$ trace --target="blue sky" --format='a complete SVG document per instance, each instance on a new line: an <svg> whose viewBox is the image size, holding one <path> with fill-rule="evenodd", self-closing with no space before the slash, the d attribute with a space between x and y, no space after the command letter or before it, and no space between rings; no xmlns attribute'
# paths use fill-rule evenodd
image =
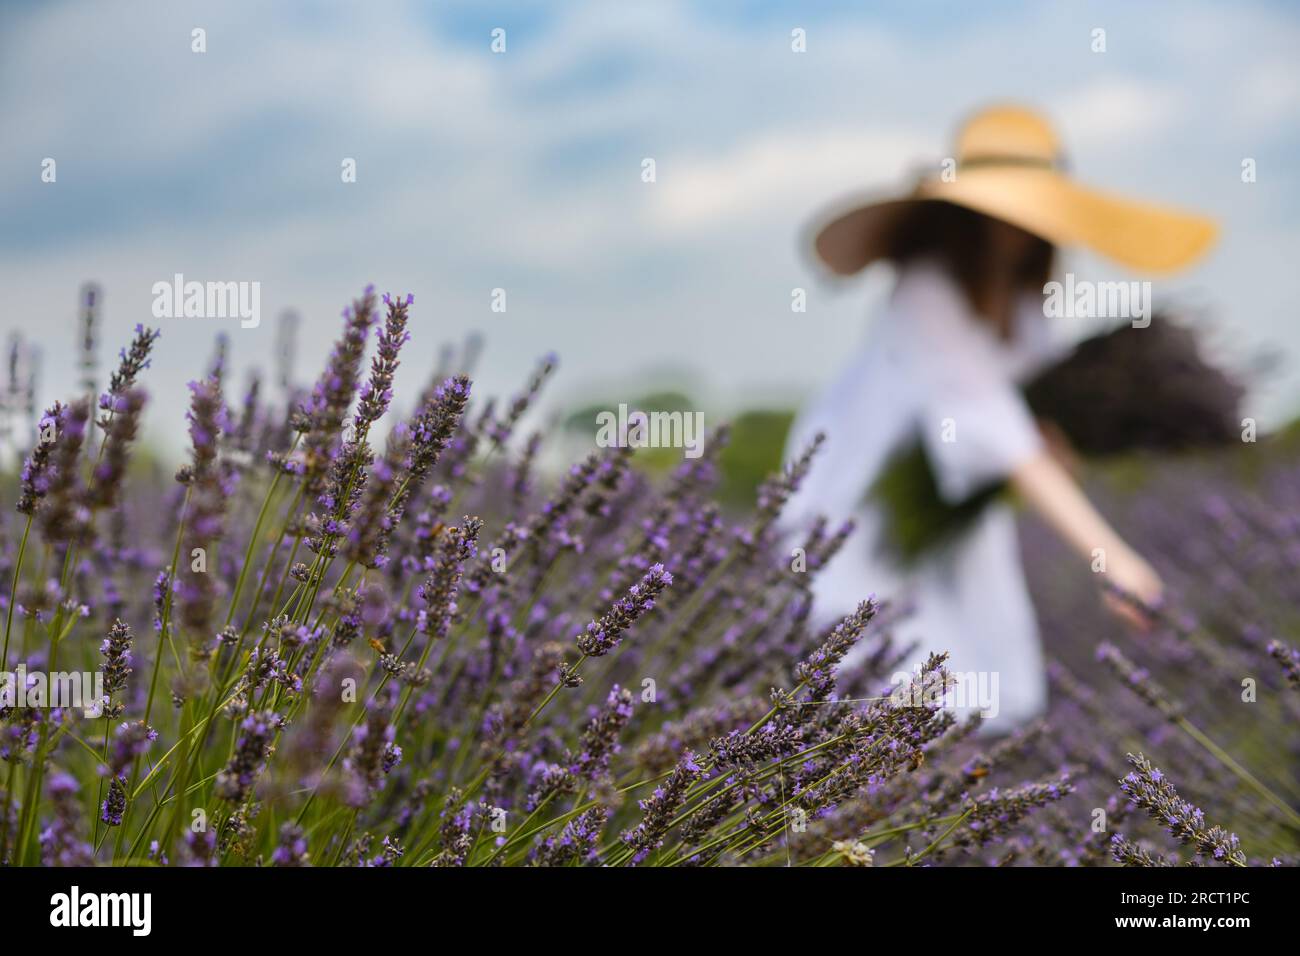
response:
<svg viewBox="0 0 1300 956"><path fill-rule="evenodd" d="M1155 286L1156 297L1215 317L1214 347L1227 362L1281 352L1284 370L1255 392L1249 411L1270 422L1300 411L1300 324L1295 321L1300 232L1300 15L1280 3L815 4L740 3L168 3L0 3L0 278L5 336L17 329L43 346L42 401L64 395L76 379L76 288L91 278L105 291L105 362L137 321L148 321L152 283L172 277L260 280L264 321L258 330L212 320L163 320L149 428L157 440L181 441L183 382L201 373L215 331L228 331L236 370L267 365L279 311L293 306L305 317L297 374L310 379L336 331L340 307L366 283L416 294L415 328L398 392L417 391L439 346L478 330L488 341L479 376L483 392L511 392L541 353L561 353L555 402L627 397L668 377L691 386L715 409L794 401L814 388L861 339L888 277L832 284L813 269L801 244L809 217L846 193L897 187L911 168L949 154L949 131L963 114L988 99L1019 99L1046 109L1057 123L1082 180L1215 214L1224 226L1222 242L1198 270ZM1134 278L1085 255L1070 268L1100 278ZM790 313L792 288L809 289L809 312ZM190 29L207 29L208 52L190 52ZM342 158L357 159L358 182L340 183ZM508 313L490 311L491 289L507 289ZM42 158L57 159L58 182L40 182ZM492 28L506 29L507 53L489 52ZM640 182L642 158L656 158L658 182ZM1258 182L1240 182L1242 158L1257 160ZM791 53L790 30L807 30L807 53ZM1107 52L1090 51L1093 28L1107 30Z"/></svg>

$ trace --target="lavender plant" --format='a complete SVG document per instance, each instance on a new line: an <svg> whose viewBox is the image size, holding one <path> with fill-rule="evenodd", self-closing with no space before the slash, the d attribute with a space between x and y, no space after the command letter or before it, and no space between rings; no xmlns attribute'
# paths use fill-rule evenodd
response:
<svg viewBox="0 0 1300 956"><path fill-rule="evenodd" d="M597 450L552 482L540 469L541 431L515 441L519 426L558 363L549 355L500 415L463 374L435 375L403 415L392 404L415 302L368 289L344 312L342 333L312 389L287 388L288 407L269 405L256 380L235 400L220 359L189 387L189 455L170 491L133 462L155 330L138 329L96 407L83 396L50 407L16 481L0 570L7 584L2 672L101 671L102 697L91 710L6 699L0 713L0 857L8 865L528 866L917 865L1029 861L1166 863L1144 831L1096 832L1083 793L1109 786L1112 826L1150 820L1210 862L1246 863L1248 854L1293 847L1295 830L1269 780L1213 808L1242 836L1206 826L1196 810L1144 761L1115 790L1113 739L1079 740L1044 726L989 745L939 704L950 681L943 653L933 654L901 690L889 679L908 652L891 635L901 610L870 596L832 629L813 630L810 579L851 537L852 526L814 528L797 571L778 542L781 508L815 461L817 444L762 486L751 513L729 514L713 500L725 427L662 481L652 480L627 449ZM1063 670L1062 715L1107 708L1100 694L1132 692L1154 712L1124 727L1163 760L1176 736L1151 729L1180 719L1202 762L1228 756L1131 663L1119 684L1095 692ZM1295 651L1275 647L1270 687L1295 679ZM842 674L844 656L865 645L863 664Z"/></svg>

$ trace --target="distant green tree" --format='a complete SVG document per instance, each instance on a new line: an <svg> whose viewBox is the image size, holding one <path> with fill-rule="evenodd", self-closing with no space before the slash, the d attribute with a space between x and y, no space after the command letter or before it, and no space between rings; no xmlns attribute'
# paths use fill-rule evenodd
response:
<svg viewBox="0 0 1300 956"><path fill-rule="evenodd" d="M720 456L721 479L720 500L728 506L743 507L752 504L758 486L763 479L783 466L786 439L794 418L794 410L768 409L744 411L733 418L730 442Z"/></svg>

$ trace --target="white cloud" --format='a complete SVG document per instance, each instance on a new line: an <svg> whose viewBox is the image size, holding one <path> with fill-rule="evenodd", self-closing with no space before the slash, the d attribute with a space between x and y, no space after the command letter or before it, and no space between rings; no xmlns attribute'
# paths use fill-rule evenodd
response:
<svg viewBox="0 0 1300 956"><path fill-rule="evenodd" d="M1148 81L1144 82L1134 77L1107 75L1070 92L1059 100L1055 112L1065 132L1067 142L1113 150L1135 150L1156 143L1181 122L1185 100L1175 92Z"/></svg>
<svg viewBox="0 0 1300 956"><path fill-rule="evenodd" d="M715 155L682 158L665 157L659 169L660 179L649 207L651 219L669 234L680 230L706 228L712 230L734 228L737 220L771 220L774 216L805 215L837 194L860 190L864 184L876 184L883 190L897 188L901 182L900 172L924 157L924 138L907 130L863 128L816 131L770 131Z"/></svg>

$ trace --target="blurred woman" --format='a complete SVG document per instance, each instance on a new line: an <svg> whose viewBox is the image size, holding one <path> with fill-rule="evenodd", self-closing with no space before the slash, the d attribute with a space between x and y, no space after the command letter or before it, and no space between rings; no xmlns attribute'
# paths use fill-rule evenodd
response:
<svg viewBox="0 0 1300 956"><path fill-rule="evenodd" d="M915 665L928 651L948 651L953 672L977 676L988 698L955 702L985 714L988 730L1006 731L1031 720L1046 710L1046 680L1035 615L1026 587L1011 507L1003 501L985 506L958 537L906 564L896 559L885 542L886 514L867 494L896 453L914 443L922 450L940 498L956 506L992 485L1005 482L1079 554L1084 573L1102 558L1108 583L1154 606L1162 597L1161 578L1090 503L1059 458L1050 434L1033 419L1018 386L1063 352L1064 338L1045 316L1044 298L1058 246L1080 244L1143 273L1167 272L1192 262L1212 243L1216 228L1206 219L1094 192L1064 176L1059 144L1047 121L1027 109L1005 106L983 110L962 127L949 168L919 182L908 195L860 204L821 227L813 245L820 260L838 275L852 275L877 262L891 262L897 276L892 296L859 352L796 420L787 450L795 455L818 431L827 434L827 444L788 512L797 525L818 516L856 516L860 529L813 584L819 621L843 615L868 593L907 599L916 611L899 626L898 637L919 643ZM1111 608L1140 626L1142 618L1129 604L1110 598Z"/></svg>

